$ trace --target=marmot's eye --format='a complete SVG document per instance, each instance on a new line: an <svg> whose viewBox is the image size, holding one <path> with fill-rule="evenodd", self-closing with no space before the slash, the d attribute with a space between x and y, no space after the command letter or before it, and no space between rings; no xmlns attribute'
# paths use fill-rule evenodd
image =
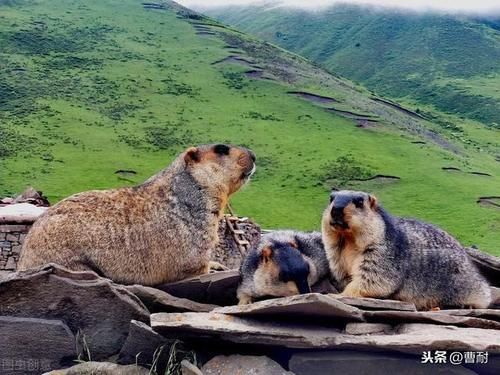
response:
<svg viewBox="0 0 500 375"><path fill-rule="evenodd" d="M357 198L353 200L354 205L358 208L360 209L363 208L364 204L364 199L362 198Z"/></svg>
<svg viewBox="0 0 500 375"><path fill-rule="evenodd" d="M331 196L330 194L329 202L332 203L335 197L335 196L333 193Z"/></svg>
<svg viewBox="0 0 500 375"><path fill-rule="evenodd" d="M230 149L230 147L226 145L222 144L217 144L219 145L215 145L213 150L214 150L215 153L221 155L229 155Z"/></svg>

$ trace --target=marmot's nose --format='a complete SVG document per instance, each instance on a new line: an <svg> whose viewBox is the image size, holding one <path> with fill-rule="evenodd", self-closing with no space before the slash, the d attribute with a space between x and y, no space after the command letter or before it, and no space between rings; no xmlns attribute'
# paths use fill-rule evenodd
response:
<svg viewBox="0 0 500 375"><path fill-rule="evenodd" d="M332 224L343 224L344 222L344 207L339 207L333 206L331 212Z"/></svg>
<svg viewBox="0 0 500 375"><path fill-rule="evenodd" d="M250 150L249 149L249 154L251 158L254 163L256 162L256 156L254 152Z"/></svg>

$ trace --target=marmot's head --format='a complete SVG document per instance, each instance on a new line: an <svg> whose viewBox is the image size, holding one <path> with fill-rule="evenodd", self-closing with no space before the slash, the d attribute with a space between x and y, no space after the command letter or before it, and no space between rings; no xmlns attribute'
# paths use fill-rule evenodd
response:
<svg viewBox="0 0 500 375"><path fill-rule="evenodd" d="M222 144L214 144L212 145L201 145L196 147L192 147L186 150L183 155L184 160L188 169L193 176L202 186L210 188L225 189L219 193L230 195L237 191L243 185L244 185L255 171L255 162L256 158L253 152L245 148Z"/></svg>
<svg viewBox="0 0 500 375"><path fill-rule="evenodd" d="M323 231L327 233L350 236L357 236L363 234L378 235L383 225L382 219L378 211L377 200L374 196L364 192L352 191L343 190L345 191L335 191L330 194L330 202L323 216Z"/></svg>
<svg viewBox="0 0 500 375"><path fill-rule="evenodd" d="M282 235L276 235L272 233L270 235L264 236L252 260L256 263L253 268L255 269L253 275L243 275L243 279L252 277L254 297L261 297L268 296L279 297L310 293L311 291L310 286L316 269L311 260L305 257L299 250L297 241L287 232L283 232Z"/></svg>

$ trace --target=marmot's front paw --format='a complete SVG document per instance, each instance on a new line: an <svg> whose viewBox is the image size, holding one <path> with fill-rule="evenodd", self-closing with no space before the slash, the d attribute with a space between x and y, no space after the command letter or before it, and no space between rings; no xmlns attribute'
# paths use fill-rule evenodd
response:
<svg viewBox="0 0 500 375"><path fill-rule="evenodd" d="M252 302L252 298L250 296L246 296L240 296L239 299L238 305L244 305L251 304Z"/></svg>
<svg viewBox="0 0 500 375"><path fill-rule="evenodd" d="M229 268L218 262L214 261L210 261L208 264L208 272L211 273L219 271L225 271L229 270Z"/></svg>

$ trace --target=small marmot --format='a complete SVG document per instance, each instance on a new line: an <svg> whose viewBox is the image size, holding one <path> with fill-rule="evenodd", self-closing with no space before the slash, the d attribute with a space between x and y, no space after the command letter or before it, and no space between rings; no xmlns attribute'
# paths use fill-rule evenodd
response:
<svg viewBox="0 0 500 375"><path fill-rule="evenodd" d="M410 219L392 217L379 205L375 197L364 192L348 191L337 191L330 194L330 203L324 213L322 223L322 233L331 272L340 283L343 289L342 295L356 297L391 298L415 303L418 309L426 309L446 307L466 307L485 308L489 305L491 298L489 286L472 263L464 250L456 240L448 234L435 226Z"/></svg>
<svg viewBox="0 0 500 375"><path fill-rule="evenodd" d="M152 285L176 281L207 272L212 252L218 242L218 224L228 200L249 178L255 170L255 156L249 149L221 144L190 147L174 160L172 164L139 186L101 191L89 191L73 195L52 207L37 220L28 234L23 247L18 269L23 270L52 262L74 270L91 270L118 283Z"/></svg>
<svg viewBox="0 0 500 375"><path fill-rule="evenodd" d="M317 232L306 233L289 230L282 230L269 233L263 236L257 246L250 249L243 261L240 268L241 281L236 294L240 304L248 304L257 298L268 297L281 297L307 293L311 292L311 286L329 274L329 267L322 241L321 233Z"/></svg>

